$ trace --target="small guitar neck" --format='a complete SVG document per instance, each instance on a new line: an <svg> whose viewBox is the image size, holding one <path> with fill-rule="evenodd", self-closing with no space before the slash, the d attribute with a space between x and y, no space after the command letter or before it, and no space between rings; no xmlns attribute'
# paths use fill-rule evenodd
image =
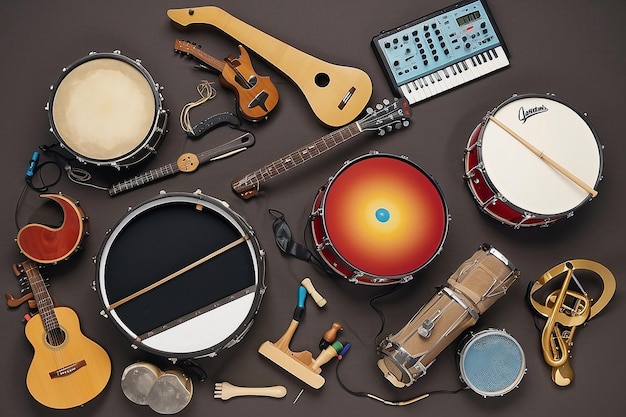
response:
<svg viewBox="0 0 626 417"><path fill-rule="evenodd" d="M168 164L159 168L153 169L129 179L123 181L111 186L108 190L110 196L114 196L123 192L128 191L169 176L182 172L193 172L202 164L215 160L228 157L237 153L245 150L249 147L254 145L255 141L253 134L246 131L243 135L217 147L202 152L197 154L187 153L181 155L175 163Z"/></svg>
<svg viewBox="0 0 626 417"><path fill-rule="evenodd" d="M46 332L50 332L60 327L54 310L54 303L47 289L47 287L41 275L38 264L32 261L22 261L22 267L28 279L38 310L43 322Z"/></svg>
<svg viewBox="0 0 626 417"><path fill-rule="evenodd" d="M332 132L324 136L310 144L300 148L293 152L257 170L246 175L240 179L233 181L232 186L233 190L245 199L249 198L255 195L259 185L302 164L307 161L316 157L342 143L360 134L362 131L358 123L355 122L338 130Z"/></svg>
<svg viewBox="0 0 626 417"><path fill-rule="evenodd" d="M225 61L216 58L203 51L197 47L191 45L187 42L176 39L174 49L179 52L188 53L217 71L222 73L226 64Z"/></svg>

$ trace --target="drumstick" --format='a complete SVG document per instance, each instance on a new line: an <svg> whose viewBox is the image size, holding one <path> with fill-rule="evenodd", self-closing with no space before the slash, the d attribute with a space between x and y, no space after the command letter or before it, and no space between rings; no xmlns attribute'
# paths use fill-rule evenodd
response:
<svg viewBox="0 0 626 417"><path fill-rule="evenodd" d="M219 249L173 273L150 285L108 306L108 312L131 300L159 286L205 262L221 254L250 238L246 235L245 235L240 238L226 245Z"/></svg>
<svg viewBox="0 0 626 417"><path fill-rule="evenodd" d="M550 158L541 151L525 140L507 126L492 116L489 116L489 120L493 122L504 130L536 155L580 187L593 197L597 196L598 192L584 182L555 161Z"/></svg>

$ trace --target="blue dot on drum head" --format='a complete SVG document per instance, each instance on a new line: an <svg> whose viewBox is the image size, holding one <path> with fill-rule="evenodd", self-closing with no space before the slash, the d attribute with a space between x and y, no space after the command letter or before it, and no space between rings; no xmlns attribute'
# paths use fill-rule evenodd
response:
<svg viewBox="0 0 626 417"><path fill-rule="evenodd" d="M376 218L379 222L383 223L387 222L390 218L390 214L388 210L384 208L380 208L378 209L377 209L375 214Z"/></svg>

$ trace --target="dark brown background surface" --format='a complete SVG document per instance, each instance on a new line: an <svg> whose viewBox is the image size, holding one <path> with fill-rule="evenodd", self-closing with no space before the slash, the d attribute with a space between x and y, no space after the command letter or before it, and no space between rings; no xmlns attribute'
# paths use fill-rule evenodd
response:
<svg viewBox="0 0 626 417"><path fill-rule="evenodd" d="M280 90L280 106L268 121L249 126L258 141L253 148L237 156L202 167L191 175L182 174L111 199L106 192L77 185L64 178L51 191L72 195L88 210L91 233L82 252L52 271L52 291L59 303L71 306L78 313L85 334L103 346L112 357L113 373L106 391L83 407L63 412L70 416L153 415L152 410L130 403L120 390L120 375L127 365L149 356L131 349L125 337L100 314L98 295L89 287L96 274L92 257L96 256L107 231L131 208L161 191L201 191L226 201L253 226L267 255L267 292L254 325L242 342L212 358L198 360L210 375L206 383L196 383L193 399L181 415L309 416L355 414L364 416L393 415L474 415L541 416L618 415L623 393L625 308L622 275L626 267L623 238L625 228L623 168L626 148L623 138L626 3L620 0L489 1L490 6L511 54L510 68L413 107L412 126L382 138L365 134L267 185L261 197L244 203L230 191L230 180L256 169L330 132L315 117L297 88L255 55L252 62L259 74L269 74ZM308 275L329 303L321 310L309 299L307 315L294 337L293 349L317 351L318 338L333 320L345 324L341 338L353 345L341 368L343 379L354 390L370 392L389 399L406 399L427 391L459 388L454 347L444 351L425 377L406 390L394 389L377 370L374 338L381 323L367 301L387 289L352 285L344 280L326 278L306 263L281 255L274 242L268 208L282 210L299 241L317 189L346 162L372 150L406 156L432 174L442 188L452 217L446 242L440 255L412 281L381 303L386 317L385 334L397 331L481 242L491 242L518 266L523 275L506 296L480 319L477 328L506 328L524 347L528 371L518 389L501 398L485 399L468 390L453 396L435 396L413 406L393 408L344 393L335 376L336 361L324 366L325 386L318 391L308 388L294 405L293 401L304 384L261 357L256 350L264 340L276 340L287 328L295 303L296 285ZM172 26L165 10L200 5L181 1L119 1L89 2L65 0L61 1L2 1L0 7L2 109L0 116L4 154L0 265L3 269L2 292L19 292L10 265L21 260L16 244L15 207L23 185L27 161L38 145L54 143L45 109L50 89L62 69L91 51L108 52L118 49L128 57L139 58L160 86L172 116L166 140L145 168L156 168L173 161L183 152L200 152L233 137L231 129L218 129L195 143L185 137L176 120L183 104L196 99L195 87L202 78L216 80L213 74L198 72L171 50L175 38L192 39L217 58L236 53L236 42L212 28L197 28L183 33ZM605 148L603 176L597 198L577 210L574 216L546 228L518 230L502 225L479 211L463 181L462 153L469 135L485 113L515 93L539 93L552 92L588 114ZM304 2L258 1L216 1L217 5L280 40L324 60L365 70L375 84L371 105L392 95L368 42L374 35L449 5L447 0L399 1L312 1ZM539 348L539 337L524 298L527 284L558 263L575 258L595 259L613 271L618 281L617 294L607 308L575 336L572 363L577 375L572 385L562 389L553 384ZM2 370L0 396L4 416L61 414L39 405L28 393L24 380L33 352L23 333L24 306L15 310L5 307L0 314ZM221 380L244 386L285 385L289 391L285 399L241 398L223 402L213 398L213 383ZM191 116L233 110L232 93L218 86L218 96ZM35 192L28 191L17 214L21 226L42 203Z"/></svg>

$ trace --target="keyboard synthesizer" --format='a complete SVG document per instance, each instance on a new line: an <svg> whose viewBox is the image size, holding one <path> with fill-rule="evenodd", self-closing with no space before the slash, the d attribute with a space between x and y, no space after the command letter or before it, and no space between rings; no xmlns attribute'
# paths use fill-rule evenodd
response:
<svg viewBox="0 0 626 417"><path fill-rule="evenodd" d="M485 0L470 0L457 3L388 31L383 31L372 39L371 45L391 87L397 94L407 99L412 105L509 66L509 53Z"/></svg>

